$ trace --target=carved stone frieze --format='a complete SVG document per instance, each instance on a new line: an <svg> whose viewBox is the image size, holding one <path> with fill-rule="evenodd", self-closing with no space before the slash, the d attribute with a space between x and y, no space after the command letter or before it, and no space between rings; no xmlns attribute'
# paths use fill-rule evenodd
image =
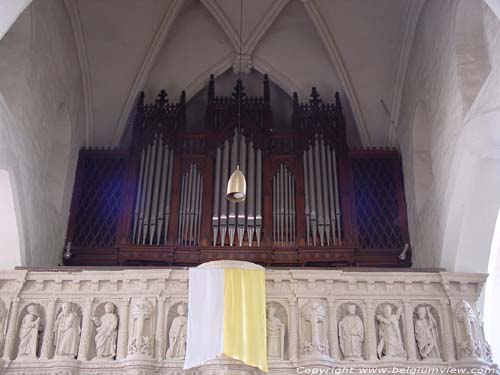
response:
<svg viewBox="0 0 500 375"><path fill-rule="evenodd" d="M481 320L476 311L476 304L485 280L485 275L437 272L345 272L337 270L271 269L266 271L267 313L267 345L270 374L292 374L302 366L351 366L358 373L360 368L425 367L445 367L492 368L490 347L485 339ZM222 357L189 371L182 371L186 345L188 286L188 269L153 269L148 271L131 269L115 271L83 270L79 272L0 271L0 373L9 375L60 374L116 375L120 374L201 375L235 374L256 375L260 373L234 360Z"/></svg>

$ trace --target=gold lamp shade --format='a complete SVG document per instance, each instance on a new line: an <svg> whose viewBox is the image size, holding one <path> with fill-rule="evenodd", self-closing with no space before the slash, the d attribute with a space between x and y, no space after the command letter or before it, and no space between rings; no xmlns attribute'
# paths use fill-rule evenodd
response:
<svg viewBox="0 0 500 375"><path fill-rule="evenodd" d="M238 164L236 168L230 177L228 181L227 190L227 199L232 202L241 202L245 201L246 197L246 181L244 175L239 168Z"/></svg>

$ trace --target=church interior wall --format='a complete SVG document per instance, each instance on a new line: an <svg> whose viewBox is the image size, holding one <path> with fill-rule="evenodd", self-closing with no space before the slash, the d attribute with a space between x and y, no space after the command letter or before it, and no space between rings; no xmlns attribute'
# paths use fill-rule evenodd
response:
<svg viewBox="0 0 500 375"><path fill-rule="evenodd" d="M496 218L496 212L490 216L480 214L491 208L498 211L498 206L485 191L481 194L474 187L480 182L491 181L492 174L481 174L487 170L491 173L497 171L495 163L489 159L496 158L497 143L489 123L500 116L496 112L488 118L483 116L489 111L497 111L498 107L494 103L499 91L494 85L498 71L496 65L499 22L489 7L482 3L477 3L484 26L483 34L476 33L485 43L488 54L483 50L467 51L471 60L478 59L475 73L481 84L477 90L477 81L464 85L460 61L467 60L459 54L464 51L458 47L460 36L456 29L457 1L429 1L424 7L417 27L403 92L398 132L403 161L410 232L414 253L414 262L417 267L444 267L450 270L486 272L493 228ZM415 157L415 135L419 131L414 128L417 103L423 103L428 113L428 127L430 133L428 144L433 181L426 193L427 197L425 205L419 209L416 203L416 192L413 187L427 177L418 174L418 161ZM461 246L474 249L476 262L471 262L463 253L459 256ZM474 214L466 209L463 204L466 199L471 201L474 208ZM475 95L469 103L470 95L474 90ZM470 222L473 218L477 224L473 227ZM485 159L485 166L479 164ZM490 228L485 234L483 228ZM478 221L478 217L485 219Z"/></svg>
<svg viewBox="0 0 500 375"><path fill-rule="evenodd" d="M34 1L22 14L0 42L0 94L4 104L0 131L3 139L0 154L3 168L9 171L17 201L22 203L16 207L22 240L21 259L22 264L31 266L54 265L59 263L63 247L78 151L83 143L83 96L79 64L70 21L62 0Z"/></svg>

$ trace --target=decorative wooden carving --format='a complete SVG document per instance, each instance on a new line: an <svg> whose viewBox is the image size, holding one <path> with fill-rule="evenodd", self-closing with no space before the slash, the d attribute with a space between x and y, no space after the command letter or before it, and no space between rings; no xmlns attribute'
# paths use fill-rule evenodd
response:
<svg viewBox="0 0 500 375"><path fill-rule="evenodd" d="M299 103L297 93L293 97L293 115L289 132L273 133L270 89L268 77L264 77L262 97L248 97L242 82L238 80L230 97L215 96L215 79L210 76L204 132L193 133L186 131L186 106L184 92L177 103L171 103L163 89L153 104L145 104L144 93L139 96L134 120L132 141L128 150L85 150L80 153L67 236L72 256L64 262L73 265L193 265L210 260L227 259L247 260L265 265L284 266L374 266L407 267L411 261L410 254L404 261L398 258L403 246L409 242L400 157L396 150L349 150L346 140L346 125L338 92L333 103L325 103L313 87L308 103ZM225 185L236 158L234 137L238 116L238 101L241 101L241 125L240 164L247 177L249 198L245 203L232 206L225 198Z"/></svg>

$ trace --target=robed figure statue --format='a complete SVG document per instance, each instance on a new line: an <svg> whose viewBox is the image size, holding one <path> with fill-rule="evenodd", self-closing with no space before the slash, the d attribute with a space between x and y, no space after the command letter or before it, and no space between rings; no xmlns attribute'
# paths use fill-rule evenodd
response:
<svg viewBox="0 0 500 375"><path fill-rule="evenodd" d="M402 312L402 307L397 308L397 313L393 314L391 305L387 304L383 308L383 315L377 315L377 319L379 322L379 343L377 347L377 351L379 358L406 358L407 354L404 348L399 322Z"/></svg>
<svg viewBox="0 0 500 375"><path fill-rule="evenodd" d="M415 335L419 352L423 360L424 359L439 359L440 357L438 342L437 322L430 312L429 307L420 306L417 310L417 318L414 325Z"/></svg>
<svg viewBox="0 0 500 375"><path fill-rule="evenodd" d="M27 313L22 320L20 329L19 334L19 348L18 353L19 357L32 358L32 359L36 358L37 354L38 339L40 326L40 316L37 315L36 309L34 305L29 305L27 308Z"/></svg>
<svg viewBox="0 0 500 375"><path fill-rule="evenodd" d="M80 319L74 311L73 312L69 303L66 302L62 304L61 311L57 317L55 327L55 355L61 357L70 357L74 358L77 356L80 337Z"/></svg>
<svg viewBox="0 0 500 375"><path fill-rule="evenodd" d="M285 326L279 317L275 316L276 310L274 307L269 307L267 311L266 331L267 339L267 354L269 358L283 359L284 355L284 348Z"/></svg>
<svg viewBox="0 0 500 375"><path fill-rule="evenodd" d="M187 318L185 315L186 312L183 304L179 304L177 307L177 311L178 315L172 322L169 332L169 346L166 355L167 358L184 358L186 351L187 325Z"/></svg>
<svg viewBox="0 0 500 375"><path fill-rule="evenodd" d="M105 313L100 317L93 317L92 321L96 327L96 333L95 340L97 359L112 359L116 354L116 344L117 336L118 318L114 311L114 306L109 302L104 305Z"/></svg>
<svg viewBox="0 0 500 375"><path fill-rule="evenodd" d="M351 304L347 306L347 314L339 323L338 330L340 341L340 347L345 360L362 360L362 344L364 340L364 326L360 317L356 313L356 305Z"/></svg>

